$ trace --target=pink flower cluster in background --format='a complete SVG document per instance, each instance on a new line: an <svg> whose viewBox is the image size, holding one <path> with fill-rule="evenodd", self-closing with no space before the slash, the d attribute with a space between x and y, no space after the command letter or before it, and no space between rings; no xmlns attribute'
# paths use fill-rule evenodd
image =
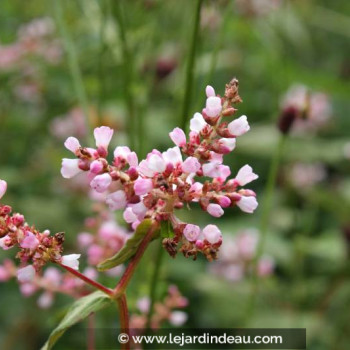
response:
<svg viewBox="0 0 350 350"><path fill-rule="evenodd" d="M241 280L247 275L252 273L253 262L255 257L259 238L258 233L255 229L247 229L240 232L233 237L231 236L225 236L225 243L220 250L218 260L210 266L210 271L217 276L220 276L228 280L233 282ZM264 277L272 274L274 269L274 260L269 256L264 256L257 262L257 272L259 276Z"/></svg>
<svg viewBox="0 0 350 350"><path fill-rule="evenodd" d="M176 327L181 326L186 322L188 317L186 312L177 309L182 309L188 306L188 300L183 296L175 285L170 285L168 289L168 293L162 302L155 303L150 326L153 329L158 329L165 321ZM150 300L148 297L144 297L137 300L137 306L139 313L133 313L130 318L130 328L140 331L146 328L147 324L147 317L150 307Z"/></svg>

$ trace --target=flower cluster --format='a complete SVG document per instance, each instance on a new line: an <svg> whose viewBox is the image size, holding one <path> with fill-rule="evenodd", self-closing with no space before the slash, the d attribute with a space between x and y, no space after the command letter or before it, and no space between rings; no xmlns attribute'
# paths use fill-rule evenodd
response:
<svg viewBox="0 0 350 350"><path fill-rule="evenodd" d="M62 232L51 235L49 229L41 232L34 227L27 224L23 215L19 213L12 213L12 207L0 204L0 246L3 250L7 250L16 246L20 249L16 257L20 259L22 265L25 266L17 271L17 276L20 282L28 282L34 279L36 271L40 271L43 266L49 262L53 262L68 266L74 269L78 269L79 261L78 263L79 254L74 254L62 256L64 237ZM7 190L7 184L4 180L0 180L0 200Z"/></svg>
<svg viewBox="0 0 350 350"><path fill-rule="evenodd" d="M54 23L51 18L45 17L47 18L38 18L20 27L17 33L17 41L6 46L4 45L0 45L0 70L11 70L19 65L23 65L28 56L32 56L39 57L50 63L56 63L60 60L62 53L61 44L56 40L52 40L55 28Z"/></svg>
<svg viewBox="0 0 350 350"><path fill-rule="evenodd" d="M43 80L42 77L42 66L39 67L38 63L43 62L49 65L55 65L59 63L62 55L62 50L61 43L54 36L55 27L52 19L47 17L45 18L38 18L20 27L17 33L16 41L10 44L4 45L0 44L0 73L10 73L19 75L18 79L13 79L12 93L19 99L24 102L29 102L42 103Z"/></svg>
<svg viewBox="0 0 350 350"><path fill-rule="evenodd" d="M86 221L86 227L88 231L79 233L77 239L77 244L79 248L86 251L88 265L92 266L96 266L104 260L117 253L124 245L127 240L130 236L129 232L118 224L113 216L108 212L102 212L95 218L88 218ZM123 266L121 265L105 272L110 276L119 276L123 270Z"/></svg>
<svg viewBox="0 0 350 350"><path fill-rule="evenodd" d="M183 296L175 285L170 285L168 289L168 294L162 302L155 303L154 308L154 312L152 315L150 327L153 329L158 329L164 321L168 321L173 326L182 326L187 320L187 314L184 312L176 309L182 309L188 306L188 300ZM137 302L137 307L140 313L135 313L131 315L130 322L130 328L139 330L145 329L147 325L147 317L150 307L150 299L147 297L142 297Z"/></svg>
<svg viewBox="0 0 350 350"><path fill-rule="evenodd" d="M227 237L225 244L220 251L218 261L210 266L210 271L217 276L220 276L229 281L238 281L244 278L244 276L252 272L252 265L256 252L259 238L257 231L254 229L247 229L239 233L234 237ZM272 274L274 267L274 260L269 256L264 256L258 261L257 270L258 275L262 277Z"/></svg>
<svg viewBox="0 0 350 350"><path fill-rule="evenodd" d="M92 291L82 280L76 278L68 272L62 273L59 269L50 266L44 270L42 274L36 274L31 278L25 278L20 284L20 288L21 294L25 297L29 297L36 293L41 292L41 293L37 300L37 303L40 308L46 309L52 306L57 293L69 295L75 299L88 294ZM6 259L0 266L0 282L5 282L19 275L22 280L23 272L17 272L19 271L12 261L13 260ZM97 272L94 268L89 267L84 270L84 275L94 280L97 276Z"/></svg>
<svg viewBox="0 0 350 350"><path fill-rule="evenodd" d="M258 205L255 194L252 190L241 188L258 177L249 165L243 166L234 178L227 180L231 173L230 167L223 163L223 156L233 151L236 145L236 138L246 133L250 128L246 116L242 116L228 123L224 119L234 115L237 110L232 106L241 101L238 91L238 81L234 79L226 86L223 98L218 96L210 85L206 89L206 106L201 113L195 113L190 122L190 132L187 138L183 129L175 128L169 135L176 146L164 152L153 149L144 160L139 161L137 155L126 146L119 146L114 149L112 162L108 161L108 147L113 135L113 130L105 125L94 130L96 148L82 147L76 137L68 137L64 146L75 155L74 159L63 159L61 173L64 178L71 178L80 173L86 172L92 189L101 194L111 210L122 210L125 221L135 230L143 219L148 218L159 222L167 221L172 225L174 237L164 238L163 245L172 257L180 250L187 257L191 256L196 257L199 252L203 253L209 260L213 260L222 242L221 232L216 225L208 225L202 230L196 225L183 223L175 215L176 210L197 202L202 209L214 217L222 217L225 208L237 206L244 212L252 213ZM196 180L202 178L202 183Z"/></svg>
<svg viewBox="0 0 350 350"><path fill-rule="evenodd" d="M288 133L290 129L296 134L301 134L310 135L320 130L326 126L331 118L332 114L332 107L328 96L324 93L311 91L310 89L303 85L293 85L287 92L283 98L281 104L281 109L282 111L279 122L279 129L284 133Z"/></svg>

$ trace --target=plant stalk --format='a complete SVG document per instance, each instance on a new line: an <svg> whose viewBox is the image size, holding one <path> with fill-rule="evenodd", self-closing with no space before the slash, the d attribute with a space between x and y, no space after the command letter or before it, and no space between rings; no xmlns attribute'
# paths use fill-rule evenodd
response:
<svg viewBox="0 0 350 350"><path fill-rule="evenodd" d="M56 263L59 265L63 268L65 269L72 274L91 286L101 291L111 297L113 296L113 291L96 281L92 280L78 271L60 263Z"/></svg>
<svg viewBox="0 0 350 350"><path fill-rule="evenodd" d="M149 295L150 299L150 303L149 310L147 316L146 329L151 327L151 320L153 312L153 310L156 299L157 288L158 284L160 271L164 254L164 250L161 240L158 248L156 259L154 264L154 268L150 286L150 293Z"/></svg>
<svg viewBox="0 0 350 350"><path fill-rule="evenodd" d="M83 111L85 117L87 129L90 125L88 101L84 85L77 55L74 45L69 33L64 17L62 5L62 0L54 0L54 8L56 20L63 39L68 58L68 62L73 82L73 84L79 103Z"/></svg>
<svg viewBox="0 0 350 350"><path fill-rule="evenodd" d="M204 0L196 0L195 9L195 16L193 24L191 39L188 61L186 69L186 77L184 93L183 105L181 119L181 126L184 130L186 127L189 115L190 105L192 97L193 83L194 77L195 63L196 51L198 43L198 37L200 21L201 7Z"/></svg>
<svg viewBox="0 0 350 350"><path fill-rule="evenodd" d="M253 263L253 269L251 291L250 297L248 303L248 307L247 318L250 319L254 312L256 300L256 295L257 297L259 287L258 280L258 264L261 257L263 253L266 240L272 206L273 198L279 167L283 152L287 136L286 134L281 134L274 154L270 165L267 182L265 187L263 200L261 205L262 209L261 217L260 222L260 234L257 248Z"/></svg>
<svg viewBox="0 0 350 350"><path fill-rule="evenodd" d="M126 28L124 18L122 11L121 0L117 1L112 1L112 12L116 20L119 30L119 37L121 44L123 56L122 68L123 74L124 95L128 112L127 125L127 130L130 146L134 149L136 144L135 140L137 135L135 127L136 127L135 112L135 103L132 91L133 73L133 59L128 43L126 33Z"/></svg>
<svg viewBox="0 0 350 350"><path fill-rule="evenodd" d="M116 301L118 306L119 312L120 328L120 332L128 335L130 340L129 318L129 315L126 297L125 293L124 293L120 295L120 296ZM123 344L122 342L121 346L121 350L130 350L130 345L128 341L127 343Z"/></svg>

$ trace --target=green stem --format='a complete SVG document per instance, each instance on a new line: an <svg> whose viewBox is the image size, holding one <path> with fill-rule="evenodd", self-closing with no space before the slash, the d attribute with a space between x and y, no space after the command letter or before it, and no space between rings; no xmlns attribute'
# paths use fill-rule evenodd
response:
<svg viewBox="0 0 350 350"><path fill-rule="evenodd" d="M233 9L229 6L225 11L222 21L218 37L215 43L215 45L214 49L212 53L209 69L207 76L205 80L204 86L211 84L217 64L219 52L222 47L225 36L225 34L227 31L227 26L229 22L229 19L232 18L232 13ZM205 99L200 98L199 101L200 99L198 106L195 110L200 110L200 109L205 102ZM234 2L231 3L234 4Z"/></svg>
<svg viewBox="0 0 350 350"><path fill-rule="evenodd" d="M84 113L87 127L90 125L89 119L89 115L88 100L86 94L78 59L74 44L71 38L67 27L64 19L64 15L61 0L54 0L54 7L55 15L61 35L63 39L68 58L68 61L70 72L71 73L74 87L80 105Z"/></svg>
<svg viewBox="0 0 350 350"><path fill-rule="evenodd" d="M255 257L253 263L253 270L251 291L250 298L248 304L248 310L247 315L248 321L253 314L255 309L256 297L259 290L258 277L258 265L259 261L263 254L267 235L274 193L277 178L279 167L285 144L288 135L281 134L270 165L266 186L264 191L264 195L261 206L262 210L260 222L260 235Z"/></svg>
<svg viewBox="0 0 350 350"><path fill-rule="evenodd" d="M159 276L161 268L163 258L164 254L163 255L164 250L163 246L161 241L160 240L158 247L156 259L154 264L154 268L150 286L150 292L149 296L150 300L150 305L149 310L147 316L146 328L150 328L151 324L151 319L156 298L157 288L159 280Z"/></svg>
<svg viewBox="0 0 350 350"><path fill-rule="evenodd" d="M192 97L192 93L194 76L195 62L196 50L198 42L198 36L200 21L201 8L203 0L196 0L195 9L195 18L193 24L191 39L189 55L186 71L186 78L184 94L183 105L181 119L181 126L184 130L186 127L189 115L190 105Z"/></svg>
<svg viewBox="0 0 350 350"><path fill-rule="evenodd" d="M99 90L97 107L98 113L98 124L102 125L103 117L103 100L105 95L106 97L105 80L104 57L107 47L105 43L105 35L107 22L108 12L108 1L103 0L98 3L100 7L100 20L101 18L99 32L100 46L98 58L98 72Z"/></svg>
<svg viewBox="0 0 350 350"><path fill-rule="evenodd" d="M123 55L123 70L122 68L123 74L124 95L128 111L127 126L127 131L131 148L135 148L136 131L135 128L136 124L135 117L135 103L132 91L133 73L133 59L128 43L126 35L126 28L120 0L116 1L116 0L112 2L112 12L116 20L119 30L119 37L121 44Z"/></svg>

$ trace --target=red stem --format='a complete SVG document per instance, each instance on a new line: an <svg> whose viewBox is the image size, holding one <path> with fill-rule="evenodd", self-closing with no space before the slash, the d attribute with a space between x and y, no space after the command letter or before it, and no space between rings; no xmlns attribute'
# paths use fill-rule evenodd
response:
<svg viewBox="0 0 350 350"><path fill-rule="evenodd" d="M92 280L81 273L77 270L73 269L72 268L67 266L60 263L58 263L59 265L77 277L82 280L86 283L99 290L111 297L113 296L113 291L98 282Z"/></svg>
<svg viewBox="0 0 350 350"><path fill-rule="evenodd" d="M93 313L91 313L88 318L88 336L87 342L88 342L87 346L88 350L95 350L95 314Z"/></svg>
<svg viewBox="0 0 350 350"><path fill-rule="evenodd" d="M114 290L115 298L123 294L129 282L135 271L135 269L140 261L146 249L152 238L154 233L158 227L158 223L154 222L142 241L137 250L135 254L128 265L125 271Z"/></svg>
<svg viewBox="0 0 350 350"><path fill-rule="evenodd" d="M128 335L130 340L129 318L129 315L126 297L123 293L117 300L117 302L119 310L120 328L120 332ZM121 350L129 350L130 348L130 342L125 343L127 344L121 344Z"/></svg>

